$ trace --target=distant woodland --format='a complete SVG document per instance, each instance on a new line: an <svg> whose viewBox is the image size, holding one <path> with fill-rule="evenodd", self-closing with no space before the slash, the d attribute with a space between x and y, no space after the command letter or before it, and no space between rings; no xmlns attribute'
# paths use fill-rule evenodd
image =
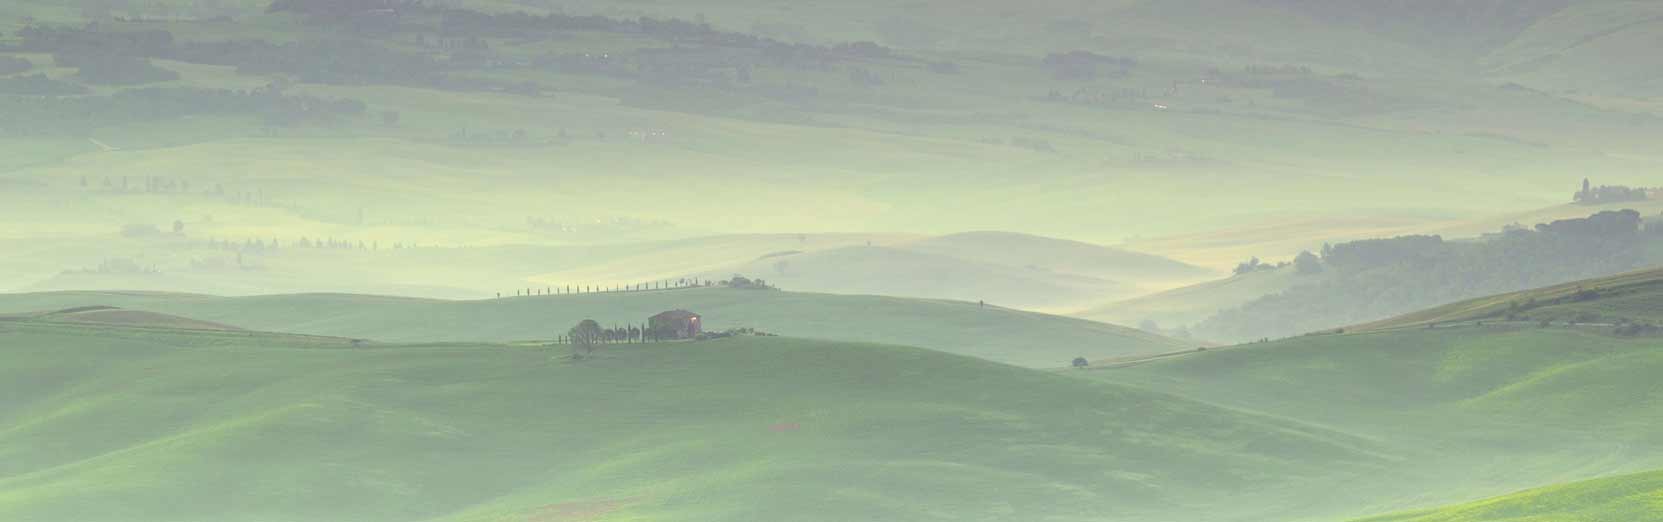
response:
<svg viewBox="0 0 1663 522"><path fill-rule="evenodd" d="M1657 220L1647 224L1636 210L1603 211L1585 218L1560 220L1528 228L1514 226L1480 240L1450 242L1438 236L1408 236L1350 242L1327 246L1320 255L1301 256L1301 274L1325 273L1325 280L1261 298L1239 308L1223 311L1192 328L1196 335L1217 340L1244 340L1284 337L1385 318L1463 299L1540 287L1636 269L1659 261L1656 246L1663 241L1663 227Z"/></svg>

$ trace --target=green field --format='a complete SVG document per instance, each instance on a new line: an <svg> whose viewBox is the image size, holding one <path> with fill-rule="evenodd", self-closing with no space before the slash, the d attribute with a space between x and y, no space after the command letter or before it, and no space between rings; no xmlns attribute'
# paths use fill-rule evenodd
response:
<svg viewBox="0 0 1663 522"><path fill-rule="evenodd" d="M1364 522L1600 522L1604 520L1656 520L1663 495L1663 475L1658 472L1643 473L1536 489L1477 502L1421 512L1365 519Z"/></svg>
<svg viewBox="0 0 1663 522"><path fill-rule="evenodd" d="M1659 504L1663 499L1663 473L1651 472L1531 490L1468 504L1434 510L1370 518L1362 522L1592 522L1616 521L1651 522L1663 519Z"/></svg>
<svg viewBox="0 0 1663 522"><path fill-rule="evenodd" d="M1497 326L1493 325L1313 336L1222 349L1073 374L1168 393L1229 408L1291 420L1363 438L1388 448L1397 459L1395 468L1414 477L1405 481L1382 481L1331 492L1375 513L1467 501L1536 487L1615 474L1645 471L1663 465L1663 419L1652 405L1663 399L1663 389L1654 377L1663 367L1663 344L1656 338L1613 338L1605 327Z"/></svg>
<svg viewBox="0 0 1663 522"><path fill-rule="evenodd" d="M1365 440L1120 386L1094 383L918 349L769 338L608 347L578 364L564 358L565 350L466 344L350 346L344 340L280 335L0 322L0 392L0 518L11 520L620 520L1097 520L1172 520L1175 515L1246 521L1294 509L1287 497L1323 478L1358 475L1382 464Z"/></svg>
<svg viewBox="0 0 1663 522"><path fill-rule="evenodd" d="M1654 187L1663 168L1663 2L1636 0L849 0L841 2L730 0L0 0L0 522L282 522L312 520L460 522L1103 522L1663 522L1663 271L1654 269L1439 306L1375 323L1346 326L1468 297L1630 270L1663 258L1663 190L1599 190L1601 204L1571 204L1579 184ZM617 328L678 308L699 313L716 340L605 345L583 358L555 340L586 318ZM1610 222L1480 245L1485 234L1616 209L1636 209L1648 230L1626 242L1600 240ZM1426 233L1453 247L1388 246L1226 278L1249 257L1275 264L1329 244ZM742 275L782 290L696 285ZM1264 337L1265 342L1219 347L1209 340Z"/></svg>
<svg viewBox="0 0 1663 522"><path fill-rule="evenodd" d="M165 313L256 330L358 338L392 342L493 342L551 340L585 318L595 319L605 326L640 324L653 314L670 309L688 309L704 315L707 329L750 328L782 335L854 342L873 342L916 346L1023 366L1047 368L1065 366L1075 357L1098 359L1148 355L1192 349L1193 345L1120 326L962 302L715 288L687 290L522 297L472 301L449 301L329 294L241 297L236 298L128 292L78 292L0 295L0 313L40 312L87 306L108 306Z"/></svg>
<svg viewBox="0 0 1663 522"><path fill-rule="evenodd" d="M1461 503L1531 489L1663 467L1663 419L1653 406L1663 395L1654 377L1663 367L1658 337L1612 337L1609 327L1458 324L1301 338L1139 359L1114 354L1087 370L1028 370L971 357L1054 366L1082 346L1068 324L1097 324L960 303L714 288L640 293L528 297L466 302L326 294L235 298L116 292L7 295L0 304L0 347L9 363L0 373L7 400L0 407L0 518L58 520L349 518L371 520L930 520L1331 521L1402 512L1415 516L1512 514L1532 522L1564 512L1649 512L1640 494L1588 493L1578 484L1488 511ZM578 361L535 340L547 316L552 329L600 312L648 315L669 300L694 303L708 316L779 320L785 333L839 340L764 337L601 347L597 357ZM850 342L874 337L930 350ZM962 345L971 333L987 336L981 345ZM844 321L804 321L819 314ZM124 310L87 309L95 302Z"/></svg>

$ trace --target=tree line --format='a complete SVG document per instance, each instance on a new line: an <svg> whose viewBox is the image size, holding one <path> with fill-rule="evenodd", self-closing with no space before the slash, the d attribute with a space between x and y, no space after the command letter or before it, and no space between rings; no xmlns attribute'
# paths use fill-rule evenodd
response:
<svg viewBox="0 0 1663 522"><path fill-rule="evenodd" d="M682 278L674 280L666 280L628 284L596 284L549 286L539 288L533 287L514 290L513 297L520 297L554 295L572 295L602 293L626 293L671 290L710 287L719 283L697 278ZM500 298L505 294L498 292L495 297Z"/></svg>
<svg viewBox="0 0 1663 522"><path fill-rule="evenodd" d="M673 328L667 327L654 328L647 324L620 326L605 328L593 319L584 319L562 335L555 336L554 344L559 345L570 345L572 349L572 356L577 359L592 356L596 348L605 345L667 342L681 340ZM703 332L695 340L715 339L746 335L772 337L773 334L758 331L752 328L734 328L719 332Z"/></svg>
<svg viewBox="0 0 1663 522"><path fill-rule="evenodd" d="M594 319L585 319L555 339L555 344L571 344L576 356L580 350L584 356L591 355L597 346L611 344L624 344L650 342L661 342L676 340L675 332L667 329L655 329L645 324L604 328Z"/></svg>

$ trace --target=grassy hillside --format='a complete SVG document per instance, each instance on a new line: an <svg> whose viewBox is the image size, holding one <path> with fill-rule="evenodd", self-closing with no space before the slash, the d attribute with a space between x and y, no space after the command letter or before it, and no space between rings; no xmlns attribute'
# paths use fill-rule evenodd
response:
<svg viewBox="0 0 1663 522"><path fill-rule="evenodd" d="M98 306L90 306L28 316L28 320L46 322L120 326L148 328L161 328L187 330L208 330L227 331L238 330L238 328L227 325L159 313Z"/></svg>
<svg viewBox="0 0 1663 522"><path fill-rule="evenodd" d="M100 305L166 313L258 330L360 338L394 342L460 341L507 341L552 339L583 319L592 318L607 326L636 324L661 311L680 308L702 313L708 330L745 327L797 337L910 345L1030 367L1061 367L1076 357L1105 358L1172 352L1189 348L1188 344L1120 326L962 302L711 288L654 292L541 296L474 301L448 301L328 294L228 298L166 294L87 292L0 295L0 312L25 312Z"/></svg>
<svg viewBox="0 0 1663 522"><path fill-rule="evenodd" d="M1315 336L1209 351L1076 375L1143 387L1224 406L1294 420L1362 437L1396 449L1402 468L1416 477L1406 483L1381 483L1342 492L1375 513L1456 503L1547 485L1663 466L1663 418L1649 405L1663 399L1663 390L1652 376L1663 369L1663 342L1656 338L1620 338L1607 335L1609 329L1490 325Z"/></svg>
<svg viewBox="0 0 1663 522"><path fill-rule="evenodd" d="M1447 508L1364 519L1364 522L1582 522L1622 521L1649 522L1663 520L1663 511L1658 508L1663 495L1663 472L1644 473L1542 488Z"/></svg>
<svg viewBox="0 0 1663 522"><path fill-rule="evenodd" d="M1357 439L1115 385L1093 383L917 349L765 338L606 348L594 359L572 364L558 351L485 345L386 345L350 349L342 341L263 334L143 330L0 322L0 394L0 518L12 520L223 520L320 519L480 521L533 520L1096 520L1259 520L1302 509L1292 498L1324 478L1356 476L1380 461Z"/></svg>
<svg viewBox="0 0 1663 522"><path fill-rule="evenodd" d="M1656 323L1663 319L1663 269L1648 269L1605 278L1589 280L1460 302L1386 320L1358 326L1352 329L1360 331L1421 327L1438 324L1488 320L1519 321L1551 321L1593 323L1639 322Z"/></svg>
<svg viewBox="0 0 1663 522"><path fill-rule="evenodd" d="M1275 270L1248 274L1209 281L1103 305L1072 314L1082 318L1119 324L1135 325L1149 320L1165 327L1174 328L1195 324L1223 310L1238 307L1259 298L1284 291L1295 286L1320 282L1324 279L1322 275L1301 275L1292 270Z"/></svg>
<svg viewBox="0 0 1663 522"><path fill-rule="evenodd" d="M919 239L903 244L907 249L950 256L963 259L974 259L1002 265L1081 275L1111 280L1158 285L1204 278L1212 274L1206 269L1154 255L1074 241L998 231L978 231Z"/></svg>

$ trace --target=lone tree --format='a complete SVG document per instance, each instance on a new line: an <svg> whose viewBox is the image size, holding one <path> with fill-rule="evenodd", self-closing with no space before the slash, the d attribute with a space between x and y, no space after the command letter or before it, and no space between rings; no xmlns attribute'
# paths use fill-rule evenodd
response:
<svg viewBox="0 0 1663 522"><path fill-rule="evenodd" d="M1072 362L1072 366L1075 368L1084 368L1089 366L1088 360L1083 357L1076 357Z"/></svg>
<svg viewBox="0 0 1663 522"><path fill-rule="evenodd" d="M597 322L591 319L585 319L572 328L568 335L572 343L574 355L581 349L584 355L593 354L595 345L601 341L603 336L603 330Z"/></svg>

